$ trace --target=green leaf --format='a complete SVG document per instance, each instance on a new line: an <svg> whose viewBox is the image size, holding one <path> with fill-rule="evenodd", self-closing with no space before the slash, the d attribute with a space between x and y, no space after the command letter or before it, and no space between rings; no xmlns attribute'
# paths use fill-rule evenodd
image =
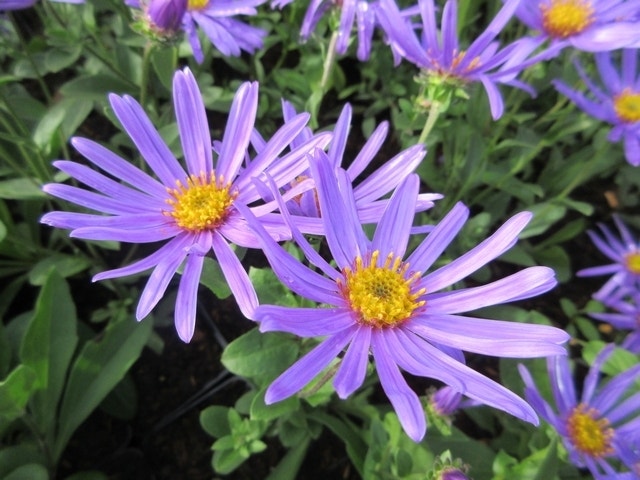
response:
<svg viewBox="0 0 640 480"><path fill-rule="evenodd" d="M14 178L11 179L0 181L0 198L15 200L28 200L41 199L46 197L45 193L40 188L38 180L26 178Z"/></svg>
<svg viewBox="0 0 640 480"><path fill-rule="evenodd" d="M62 393L68 367L78 342L76 313L72 298L67 284L55 270L50 270L36 303L34 316L23 338L20 350L20 358L23 363L33 369L37 376L39 390L34 396L32 403L32 410L41 432L52 436L54 428L59 399Z"/></svg>
<svg viewBox="0 0 640 480"><path fill-rule="evenodd" d="M151 61L154 69L161 83L168 91L172 91L172 82L176 67L177 59L177 49L172 46L154 49L151 55Z"/></svg>
<svg viewBox="0 0 640 480"><path fill-rule="evenodd" d="M249 270L249 277L256 291L259 298L260 304L272 304L284 306L300 306L295 296L287 287L282 284L271 268L257 268L251 267Z"/></svg>
<svg viewBox="0 0 640 480"><path fill-rule="evenodd" d="M297 342L290 336L278 333L260 333L256 327L230 343L225 349L221 358L221 362L230 372L253 380L261 387L268 384L293 363L297 356L299 349Z"/></svg>
<svg viewBox="0 0 640 480"><path fill-rule="evenodd" d="M202 273L200 279L200 283L208 288L220 299L225 299L231 295L231 291L219 265L217 261L209 257L205 257Z"/></svg>
<svg viewBox="0 0 640 480"><path fill-rule="evenodd" d="M22 442L14 446L10 446L0 449L0 478L5 479L8 474L22 466L30 464L39 463L43 464L46 460L42 451L36 444L23 440Z"/></svg>
<svg viewBox="0 0 640 480"><path fill-rule="evenodd" d="M79 57L82 52L82 44L74 45L69 45L71 44L60 47L54 48L46 52L44 59L44 66L48 72L58 72L74 63Z"/></svg>
<svg viewBox="0 0 640 480"><path fill-rule="evenodd" d="M30 285L40 286L43 285L48 277L49 272L54 268L62 278L66 278L82 271L90 267L91 263L86 256L57 253L44 258L35 264L29 272L28 277Z"/></svg>
<svg viewBox="0 0 640 480"><path fill-rule="evenodd" d="M210 435L217 438L221 438L231 433L228 422L228 407L214 405L203 410L200 414L200 423L203 429Z"/></svg>
<svg viewBox="0 0 640 480"><path fill-rule="evenodd" d="M24 465L14 470L7 475L3 480L49 480L49 475L47 469L43 465L31 463L31 464Z"/></svg>
<svg viewBox="0 0 640 480"><path fill-rule="evenodd" d="M37 374L30 367L23 365L19 365L13 370L3 382L0 382L0 417L6 421L10 421L20 417L24 412L26 406L32 394L37 388Z"/></svg>
<svg viewBox="0 0 640 480"><path fill-rule="evenodd" d="M6 238L7 234L7 229L4 223L0 219L0 242L1 242Z"/></svg>
<svg viewBox="0 0 640 480"><path fill-rule="evenodd" d="M67 98L90 100L102 103L106 101L106 92L131 93L135 93L134 85L111 75L101 74L95 75L81 76L64 84L60 89L61 94Z"/></svg>
<svg viewBox="0 0 640 480"><path fill-rule="evenodd" d="M292 396L279 402L269 405L265 404L264 397L267 387L265 387L257 393L254 398L250 408L250 416L252 420L263 420L268 421L296 411L300 408L300 399L296 396Z"/></svg>
<svg viewBox="0 0 640 480"><path fill-rule="evenodd" d="M542 234L554 224L565 216L566 212L566 207L553 204L549 202L543 202L527 208L530 211L535 215L531 221L519 236L522 239L531 237Z"/></svg>
<svg viewBox="0 0 640 480"><path fill-rule="evenodd" d="M131 318L111 323L96 339L87 342L73 364L61 406L59 417L60 428L53 450L54 460L59 458L71 436L76 429L104 399L107 395L121 380L139 356L151 332L152 322L134 322Z"/></svg>
<svg viewBox="0 0 640 480"><path fill-rule="evenodd" d="M10 343L7 336L6 329L3 323L0 320L0 378L4 378L7 373L8 373L12 356L12 351Z"/></svg>
<svg viewBox="0 0 640 480"><path fill-rule="evenodd" d="M232 472L244 462L248 457L248 455L243 455L240 451L226 449L226 450L215 451L213 455L212 466L215 471L220 474L227 474Z"/></svg>
<svg viewBox="0 0 640 480"><path fill-rule="evenodd" d="M307 436L303 441L299 442L289 449L283 458L279 462L277 466L272 470L265 480L295 480L297 476L308 449L311 439Z"/></svg>
<svg viewBox="0 0 640 480"><path fill-rule="evenodd" d="M64 480L109 480L110 477L104 473L99 471L92 470L90 471L81 471L73 474Z"/></svg>

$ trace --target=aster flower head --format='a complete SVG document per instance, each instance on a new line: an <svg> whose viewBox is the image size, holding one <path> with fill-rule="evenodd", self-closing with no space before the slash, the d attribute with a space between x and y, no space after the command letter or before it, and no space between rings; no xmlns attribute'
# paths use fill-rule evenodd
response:
<svg viewBox="0 0 640 480"><path fill-rule="evenodd" d="M605 0L543 0L539 1L521 1L515 14L527 27L540 32L538 38L548 40L557 47L571 46L579 50L592 52L607 51L623 48L634 48L640 46L640 8L635 1Z"/></svg>
<svg viewBox="0 0 640 480"><path fill-rule="evenodd" d="M243 83L235 95L222 141L218 147L215 161L204 104L195 79L188 68L175 74L173 84L174 104L186 168L175 158L137 102L131 97L111 94L109 98L115 114L156 178L152 177L102 146L88 139L74 138L71 143L88 160L108 175L71 161L56 161L55 167L94 190L56 183L43 186L47 193L100 213L49 212L40 221L51 226L72 230L71 236L76 238L134 243L167 242L154 253L125 267L100 273L94 277L94 281L130 275L153 269L137 307L136 316L139 321L148 315L164 294L170 281L180 266L184 265L176 299L175 322L179 337L188 343L194 332L198 283L205 256L212 250L244 316L250 317L257 304L256 295L247 275L228 242L247 247L258 247L259 243L236 208L238 204L252 204L251 209L271 235L279 239L290 238L290 232L277 215L269 215L274 207L258 203L260 196L253 181L276 161L281 168L273 175L277 185L287 184L305 168L305 152L316 146L324 147L328 141L327 135L315 137L306 146L279 157L308 121L308 114L299 115L277 131L261 153L247 163L249 143L257 109L258 83Z"/></svg>
<svg viewBox="0 0 640 480"><path fill-rule="evenodd" d="M463 409L480 405L480 403L471 399L465 399L462 394L451 387L447 385L438 389L434 394L430 396L430 403L434 411L438 414L444 416L450 416L460 409Z"/></svg>
<svg viewBox="0 0 640 480"><path fill-rule="evenodd" d="M167 8L162 12L161 21L173 24L181 11L183 13L180 20L181 28L185 32L193 52L194 57L198 63L202 63L204 59L204 54L198 31L198 27L202 30L216 49L226 56L240 56L243 50L250 54L263 47L263 39L266 35L266 31L243 22L235 17L239 15L253 15L257 13L256 7L263 4L266 0L187 0L184 12L182 8L182 0L163 0ZM153 0L148 4L143 0L126 0L127 5L147 11L153 7Z"/></svg>
<svg viewBox="0 0 640 480"><path fill-rule="evenodd" d="M147 14L152 25L162 31L173 32L180 28L188 4L188 0L150 0L148 5Z"/></svg>
<svg viewBox="0 0 640 480"><path fill-rule="evenodd" d="M434 271L428 271L467 220L468 208L458 203L411 254L407 254L419 184L418 175L411 174L396 188L371 239L366 236L358 219L350 181L343 170L337 173L324 152L316 150L310 162L312 176L316 186L328 246L337 267L332 266L312 248L292 225L294 237L313 266L321 270L323 274L302 264L274 242L257 220L249 221L262 240L262 247L276 275L295 293L327 306L323 308L294 308L261 304L254 313L262 331L285 331L304 337L324 337L320 344L299 360L272 383L266 393L265 401L269 404L289 397L302 389L346 348L333 382L339 397L346 398L362 384L371 352L383 388L409 437L418 442L424 435L426 428L423 406L402 376L400 368L412 374L440 380L471 398L506 411L522 419L535 423L537 418L527 403L507 389L466 366L462 350L501 356L525 357L563 354L567 334L557 328L466 317L459 313L491 305L527 298L548 290L556 284L553 271L544 267L532 267L484 286L444 291L511 247L532 216L528 213L519 214L507 221L495 234L461 257ZM280 209L285 211L284 202L280 200Z"/></svg>
<svg viewBox="0 0 640 480"><path fill-rule="evenodd" d="M603 52L595 54L595 59L601 82L603 88L589 78L580 64L576 62L576 67L581 77L591 92L590 97L571 88L559 79L553 82L557 90L567 97L585 112L595 118L613 125L608 137L610 141L615 142L623 140L625 156L628 162L634 166L640 166L640 73L637 69L638 57L638 49L623 49L621 56L621 68L615 68L612 52ZM640 30L640 23L637 28Z"/></svg>
<svg viewBox="0 0 640 480"><path fill-rule="evenodd" d="M602 299L603 304L614 312L598 313L591 313L590 316L598 320L608 323L621 330L628 330L629 332L621 346L633 353L640 354L640 290L633 290L622 288L614 295L610 295Z"/></svg>
<svg viewBox="0 0 640 480"><path fill-rule="evenodd" d="M605 225L599 224L600 234L593 231L587 232L596 247L613 262L611 264L583 269L577 272L578 276L586 277L606 275L613 275L593 296L598 300L602 300L611 295L615 295L620 288L627 288L633 290L640 290L640 240L634 238L630 230L617 215L612 215L620 236L615 235L613 231Z"/></svg>
<svg viewBox="0 0 640 480"><path fill-rule="evenodd" d="M519 72L546 57L555 55L555 51L550 49L543 55L527 58L542 42L526 38L512 43L502 48L496 38L515 12L520 0L507 0L496 16L481 35L465 48L460 45L458 37L457 16L457 0L448 0L442 11L440 35L438 35L435 0L418 0L420 11L421 23L415 32L412 24L400 11L393 0L380 0L380 9L386 13L378 18L389 38L389 42L396 53L421 68L431 83L460 87L470 83L480 82L488 95L492 117L497 120L502 114L505 107L497 85L505 84L525 89L531 93L535 93L530 87L516 79Z"/></svg>
<svg viewBox="0 0 640 480"><path fill-rule="evenodd" d="M370 55L373 34L376 23L376 14L377 2L366 0L311 0L302 23L300 34L302 40L307 41L324 15L339 9L339 21L335 51L341 55L347 52L354 25L356 25L358 43L357 56L359 60L364 61L368 59ZM294 0L275 0L271 3L273 7L282 8Z"/></svg>
<svg viewBox="0 0 640 480"><path fill-rule="evenodd" d="M626 443L636 435L640 428L640 392L630 390L640 373L640 364L618 375L605 384L601 384L599 378L601 367L612 353L614 345L610 344L599 353L585 378L582 394L578 396L572 378L568 359L564 357L549 358L547 361L549 377L556 409L554 410L544 399L535 385L529 371L522 365L518 366L525 385L525 397L541 417L554 428L561 437L572 463L581 468L588 468L597 479L606 478L623 478L624 473L616 471L611 461L622 458L620 454Z"/></svg>
<svg viewBox="0 0 640 480"><path fill-rule="evenodd" d="M348 162L346 170L350 183L355 184L353 191L358 218L362 224L378 223L388 201L385 197L397 187L401 180L416 169L426 154L424 145L415 145L404 150L367 175L365 179L361 178L364 171L370 168L371 163L378 155L388 133L389 124L385 120L375 129L360 151L351 159L347 153L347 144L351 127L352 107L347 103L343 108L335 125L331 132L333 136L327 152L328 159L336 173ZM293 217L296 225L303 233L323 235L324 229L317 194L314 189L309 189L287 202L287 209ZM434 201L443 197L439 194L419 194L414 209L417 213L433 207ZM294 147L309 141L313 136L312 130L307 126L291 144ZM297 115L295 108L289 102L283 101L283 113L285 124ZM312 176L308 170L293 182L293 185ZM262 142L258 137L254 143ZM265 192L264 197L268 196L270 192Z"/></svg>

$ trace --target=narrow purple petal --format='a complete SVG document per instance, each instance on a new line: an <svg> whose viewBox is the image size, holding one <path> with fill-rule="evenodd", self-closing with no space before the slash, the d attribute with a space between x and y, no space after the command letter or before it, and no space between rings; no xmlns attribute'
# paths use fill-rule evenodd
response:
<svg viewBox="0 0 640 480"><path fill-rule="evenodd" d="M443 313L460 313L477 309L484 307L527 298L547 291L557 284L553 270L546 267L530 267L509 276L486 285L427 296L428 312L432 315ZM428 279L424 279L423 286L431 291Z"/></svg>
<svg viewBox="0 0 640 480"><path fill-rule="evenodd" d="M330 364L333 359L339 354L350 341L356 330L355 326L341 333L333 336L325 340L295 363L275 380L268 388L265 395L265 403L268 405L282 400L296 393L306 386L311 380Z"/></svg>
<svg viewBox="0 0 640 480"><path fill-rule="evenodd" d="M369 356L369 349L371 341L371 328L364 326L360 326L356 332L347 351L342 360L340 367L335 376L333 384L340 398L345 399L361 386L364 380L366 374Z"/></svg>
<svg viewBox="0 0 640 480"><path fill-rule="evenodd" d="M212 151L212 143L204 105L200 91L193 75L186 67L183 71L176 72L173 79L173 91L174 105L181 142L188 170L191 174L198 175L202 173L208 173L213 170Z"/></svg>
<svg viewBox="0 0 640 480"><path fill-rule="evenodd" d="M385 337L385 331L376 330L372 332L371 344L376 368L384 391L391 402L402 426L409 437L416 442L420 442L426 433L426 422L424 410L417 395L410 388L402 376L398 367L393 360L394 356L393 347L386 346Z"/></svg>
<svg viewBox="0 0 640 480"><path fill-rule="evenodd" d="M462 228L468 217L469 212L466 206L459 201L451 210L434 228L408 258L407 261L416 271L426 272L442 253Z"/></svg>
<svg viewBox="0 0 640 480"><path fill-rule="evenodd" d="M438 291L453 284L466 277L492 260L498 257L511 248L516 242L518 236L532 218L532 214L528 212L522 212L510 218L492 235L468 252L441 268L427 275L424 279L429 292Z"/></svg>
<svg viewBox="0 0 640 480"><path fill-rule="evenodd" d="M329 147L328 156L334 169L341 168L343 159L349 133L351 127L352 109L350 104L346 103L343 108L339 117L333 130L334 135Z"/></svg>
<svg viewBox="0 0 640 480"><path fill-rule="evenodd" d="M232 180L236 175L244 159L250 139L256 116L258 99L258 83L245 82L240 86L235 95L231 107L223 138L222 145L216 169L216 173L228 181Z"/></svg>
<svg viewBox="0 0 640 480"><path fill-rule="evenodd" d="M109 99L114 112L145 160L164 184L172 188L177 180L185 181L186 175L184 171L156 130L143 110L136 100L127 95L120 97L114 94L110 94Z"/></svg>
<svg viewBox="0 0 640 480"><path fill-rule="evenodd" d="M189 343L193 335L195 327L197 303L197 293L201 274L204 262L204 256L196 254L190 254L187 258L177 294L175 310L175 325L178 335L184 343Z"/></svg>
<svg viewBox="0 0 640 480"><path fill-rule="evenodd" d="M258 305L258 299L254 288L243 266L229 245L219 233L214 231L212 234L212 246L224 276L234 296L243 315L249 319L253 319L255 309Z"/></svg>
<svg viewBox="0 0 640 480"><path fill-rule="evenodd" d="M387 121L380 123L368 139L356 157L347 168L347 172L351 180L354 180L363 172L380 150L381 147L388 133L389 126Z"/></svg>
<svg viewBox="0 0 640 480"><path fill-rule="evenodd" d="M271 331L284 331L302 337L313 337L334 335L339 333L355 324L352 312L344 308L319 308L283 307L272 305L259 305L255 312L255 320L260 322L260 331L264 332Z"/></svg>
<svg viewBox="0 0 640 480"><path fill-rule="evenodd" d="M157 265L151 274L141 295L136 311L136 319L140 320L147 316L160 300L163 296L171 280L184 259L186 254L163 258Z"/></svg>
<svg viewBox="0 0 640 480"><path fill-rule="evenodd" d="M83 227L76 229L71 232L70 237L91 240L103 240L118 241L132 243L147 243L165 240L175 236L182 232L182 230L169 223L163 224L159 223L154 225L148 225L140 226L136 229L132 228L127 229L103 227Z"/></svg>
<svg viewBox="0 0 640 480"><path fill-rule="evenodd" d="M562 330L557 328L543 325L535 325L450 315L423 315L418 316L406 324L406 328L427 340L432 341L453 347L457 349L494 356L520 358L560 355L567 355L562 344L569 340L570 336Z"/></svg>

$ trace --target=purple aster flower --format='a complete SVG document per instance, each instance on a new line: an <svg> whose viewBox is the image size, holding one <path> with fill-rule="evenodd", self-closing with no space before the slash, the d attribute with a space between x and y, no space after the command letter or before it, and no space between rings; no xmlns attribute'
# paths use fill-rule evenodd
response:
<svg viewBox="0 0 640 480"><path fill-rule="evenodd" d="M0 11L8 11L19 10L29 8L33 6L37 3L37 0L0 0ZM86 2L83 0L49 0L54 2L65 3L80 4Z"/></svg>
<svg viewBox="0 0 640 480"><path fill-rule="evenodd" d="M616 295L611 295L602 299L603 304L609 309L613 310L615 313L591 313L590 316L598 320L609 323L618 329L631 331L620 346L636 354L640 354L640 290L634 290L620 289Z"/></svg>
<svg viewBox="0 0 640 480"><path fill-rule="evenodd" d="M162 31L171 32L177 31L180 27L188 4L188 0L150 0L148 4L147 13L150 20L151 24Z"/></svg>
<svg viewBox="0 0 640 480"><path fill-rule="evenodd" d="M186 33L195 58L198 63L203 63L204 55L197 28L202 29L213 45L225 56L240 56L242 51L252 53L263 46L263 39L266 34L264 30L249 25L233 17L237 15L256 15L256 7L267 0L187 0L186 10L181 17L182 28ZM164 0L168 3L163 13L162 22L172 23L178 21L170 15L177 15L182 11L181 4L184 0ZM147 11L152 7L152 2L147 3L143 0L126 0L127 5Z"/></svg>
<svg viewBox="0 0 640 480"><path fill-rule="evenodd" d="M604 90L588 77L580 64L576 62L576 67L581 77L591 92L594 99L590 99L584 94L572 89L563 82L558 80L553 82L556 88L589 115L614 125L608 137L613 143L623 139L625 156L628 162L634 166L640 166L640 76L637 72L638 49L623 49L622 53L621 70L615 69L610 52L603 52L595 55L596 63ZM640 24L636 27L640 30Z"/></svg>
<svg viewBox="0 0 640 480"><path fill-rule="evenodd" d="M640 47L640 8L637 2L616 0L542 0L538 1L521 1L515 15L530 28L541 32L537 38L548 40L557 47L572 46L579 50L594 52L628 48Z"/></svg>
<svg viewBox="0 0 640 480"><path fill-rule="evenodd" d="M412 374L440 380L471 398L506 411L529 422L537 423L537 419L531 407L515 394L465 365L462 350L500 356L526 357L563 354L568 334L553 327L506 322L461 316L461 312L530 297L549 290L556 284L553 271L544 267L532 267L484 286L454 290L447 289L510 248L532 215L524 212L507 221L495 234L461 257L434 271L428 271L468 218L468 209L459 202L411 254L406 255L419 187L419 177L415 174L408 175L393 193L371 240L367 238L357 217L353 189L345 171L336 172L324 151L316 150L310 164L315 183L328 246L337 267L332 266L309 245L288 216L282 198L279 205L292 228L293 234L313 268L306 267L274 242L259 222L247 211L245 216L262 240L262 247L275 273L293 291L303 297L324 304L325 308L296 308L262 305L254 312L262 331L285 331L304 337L325 337L319 344L276 379L267 390L265 400L268 405L297 393L347 348L332 382L339 396L345 399L362 384L371 352L383 388L409 437L416 441L423 439L426 429L423 405L401 375L400 368Z"/></svg>
<svg viewBox="0 0 640 480"><path fill-rule="evenodd" d="M617 237L608 227L599 224L601 235L591 231L587 232L593 242L601 252L615 263L583 269L577 272L577 276L586 277L614 274L593 297L601 301L611 295L615 294L618 289L622 287L640 291L640 241L636 240L628 228L617 215L613 215L613 219L621 236Z"/></svg>
<svg viewBox="0 0 640 480"><path fill-rule="evenodd" d="M362 61L369 59L373 34L376 23L376 13L377 3L369 0L311 0L301 26L301 37L305 42L315 29L323 15L334 7L340 9L340 20L337 33L338 37L335 48L336 53L343 54L347 51L353 27L356 23L358 43L357 58ZM294 0L275 0L271 3L273 7L282 8Z"/></svg>
<svg viewBox="0 0 640 480"><path fill-rule="evenodd" d="M72 230L71 236L77 238L137 243L168 241L154 253L130 265L97 274L93 280L121 277L153 269L137 307L136 316L138 321L148 315L161 298L174 274L185 263L176 299L175 322L179 337L188 343L194 332L198 283L205 255L212 250L243 313L249 318L257 304L256 294L243 267L228 242L247 247L258 247L259 243L235 206L251 204L251 209L271 235L279 239L290 238L290 232L279 216L269 214L276 206L256 204L260 197L253 180L277 161L280 169L272 174L277 184L285 185L306 168L305 154L311 148L328 144L327 136L314 138L309 145L280 158L280 154L299 133L308 120L308 114L299 115L277 131L261 153L246 165L247 151L257 109L258 83L243 83L234 97L223 139L219 146L217 162L213 160L212 144L204 104L195 79L189 69L175 73L173 85L174 106L186 165L186 171L172 154L138 103L129 96L110 95L110 103L117 117L157 179L149 175L95 142L81 138L72 139L73 146L93 164L124 184L83 165L68 161L57 161L53 165L96 191L61 184L48 184L43 188L47 193L103 214L92 214L55 211L47 214L40 221L53 226Z"/></svg>
<svg viewBox="0 0 640 480"><path fill-rule="evenodd" d="M416 169L426 154L424 145L415 145L404 150L370 173L353 188L359 222L364 224L377 223L387 204L386 196L397 187L401 180ZM333 135L327 154L331 164L336 172L348 162L347 175L350 182L355 183L378 155L388 132L388 122L382 122L373 132L355 158L347 158L346 150L352 116L352 107L346 103L332 131ZM287 208L301 232L321 235L325 233L315 190L311 189L302 193L287 203ZM439 194L419 194L414 211L419 212L433 207L434 201L443 197ZM306 127L291 144L293 148L309 141L313 136L311 129ZM297 115L295 109L289 102L283 101L283 112L285 124ZM308 170L295 180L293 185L311 176ZM255 144L264 143L256 132ZM268 197L269 192L264 192L264 198Z"/></svg>
<svg viewBox="0 0 640 480"><path fill-rule="evenodd" d="M572 463L581 468L587 467L596 478L621 478L610 462L619 457L620 448L640 430L640 392L627 395L640 373L639 364L613 378L604 385L599 385L599 374L601 367L613 351L614 345L610 344L598 354L585 379L582 394L579 399L571 375L568 358L564 357L547 359L550 382L557 412L543 399L527 369L519 364L520 373L525 383L525 396L539 415L557 431L569 453L569 457Z"/></svg>
<svg viewBox="0 0 640 480"><path fill-rule="evenodd" d="M482 34L465 49L460 45L458 39L457 14L457 0L448 0L443 9L442 16L441 36L438 33L434 0L419 0L421 23L416 33L413 26L402 14L393 0L380 0L380 9L385 13L378 18L395 52L420 67L429 77L436 77L459 86L474 82L480 82L488 95L492 117L497 120L502 114L505 107L497 84L506 84L527 90L532 94L536 93L527 85L515 79L519 72L542 59L556 55L555 49L549 49L543 54L526 59L543 41L524 38L512 43L502 49L495 39L506 24L512 17L521 0L508 0Z"/></svg>

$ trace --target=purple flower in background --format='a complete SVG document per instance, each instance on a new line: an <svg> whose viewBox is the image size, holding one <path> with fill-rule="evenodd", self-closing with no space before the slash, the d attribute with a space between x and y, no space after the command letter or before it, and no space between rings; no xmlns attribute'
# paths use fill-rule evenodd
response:
<svg viewBox="0 0 640 480"><path fill-rule="evenodd" d="M296 240L313 266L307 267L274 242L258 221L245 212L245 217L260 236L263 249L276 275L298 295L327 306L318 308L294 308L261 304L254 313L262 331L285 331L304 337L324 337L320 344L295 363L272 383L266 392L265 401L269 404L282 400L298 392L326 367L346 348L333 382L339 397L346 398L362 384L371 352L383 388L409 437L416 441L423 439L426 429L423 405L401 375L400 368L412 374L438 379L471 398L506 411L529 422L537 423L537 419L531 407L514 393L466 366L462 350L498 356L526 357L565 354L562 344L569 338L566 333L553 327L506 322L461 316L462 312L530 297L547 291L556 284L553 271L544 267L532 267L484 286L454 290L446 290L510 248L531 217L530 213L521 213L508 220L496 233L469 252L432 272L428 272L468 218L468 209L459 202L411 254L406 255L419 187L419 176L411 173L395 190L371 239L367 238L358 219L351 183L345 171L336 172L324 152L317 150L310 162L329 249L337 267L332 266L307 243L285 212ZM281 210L285 210L283 200L279 199Z"/></svg>
<svg viewBox="0 0 640 480"><path fill-rule="evenodd" d="M174 32L180 29L185 12L188 4L188 0L150 0L148 6L147 11L151 24L162 31Z"/></svg>
<svg viewBox="0 0 640 480"><path fill-rule="evenodd" d="M110 103L117 117L157 179L149 175L95 142L75 137L72 142L76 149L93 164L124 184L83 165L68 161L56 161L55 166L94 191L63 184L49 184L44 187L46 193L101 213L50 212L42 218L42 222L59 228L72 229L71 236L77 238L137 243L169 241L150 255L125 267L100 273L93 278L99 280L130 275L153 269L137 307L136 316L138 321L148 315L162 297L170 281L180 266L184 264L175 307L175 324L180 338L188 343L194 332L198 284L205 256L212 250L242 312L250 318L257 304L256 294L243 267L228 242L247 247L258 247L259 243L248 227L244 218L234 207L240 204L252 204L251 209L271 235L279 239L290 238L290 231L277 215L268 214L275 206L254 204L261 198L252 180L277 160L280 170L272 175L278 185L287 184L307 167L304 156L309 149L328 142L327 136L314 138L308 145L279 159L279 155L300 132L308 120L308 114L299 115L276 132L263 151L244 166L257 109L258 83L243 83L234 97L223 139L217 150L218 158L214 164L212 145L205 109L197 83L189 69L175 73L173 85L174 106L187 170L178 162L151 123L139 104L129 96L110 95Z"/></svg>
<svg viewBox="0 0 640 480"><path fill-rule="evenodd" d="M404 150L370 173L353 188L353 192L359 221L364 224L377 223L389 201L385 198L409 174L416 169L426 154L424 145L415 145ZM350 183L355 183L378 155L388 132L388 122L382 122L374 131L355 157L348 161L346 151L352 116L352 107L346 103L332 131L333 137L327 153L330 163L336 172L345 164L350 164L346 170ZM287 207L296 225L302 232L322 235L324 231L316 191L312 189L304 192L287 202ZM433 201L443 198L441 194L419 194L413 211L419 212L433 207ZM291 144L294 148L308 141L314 134L307 126ZM298 114L291 104L283 101L283 111L285 123ZM292 183L295 184L309 177L311 173L307 171ZM254 143L262 143L258 137Z"/></svg>
<svg viewBox="0 0 640 480"><path fill-rule="evenodd" d="M621 70L616 69L613 64L612 54L608 52L599 53L594 56L604 90L589 78L580 64L576 62L576 67L581 77L591 92L593 100L582 93L572 89L559 79L553 82L557 90L574 102L579 108L595 118L612 124L613 128L608 137L610 141L615 142L623 140L625 156L628 162L634 166L640 166L640 75L637 71L638 49L622 49ZM640 23L637 28L640 32Z"/></svg>
<svg viewBox="0 0 640 480"><path fill-rule="evenodd" d="M572 46L579 50L594 52L636 47L640 47L640 5L635 1L605 0L538 0L534 1L520 1L515 15L531 29L541 32L537 38L548 40L557 47Z"/></svg>
<svg viewBox="0 0 640 480"><path fill-rule="evenodd" d="M358 43L357 58L362 61L367 60L370 56L373 33L376 22L376 14L377 2L366 0L311 0L301 26L301 38L306 42L324 14L334 7L340 9L340 20L337 33L338 37L335 48L337 54L344 54L348 48L352 30L356 23ZM294 0L275 0L271 4L280 9Z"/></svg>
<svg viewBox="0 0 640 480"><path fill-rule="evenodd" d="M151 21L161 28L163 23L173 25L178 23L185 32L193 52L194 57L198 63L203 63L204 55L197 27L202 30L214 46L225 56L240 56L243 51L252 53L263 46L263 39L266 34L264 30L249 25L233 17L237 15L256 15L256 7L267 0L187 0L185 10L183 10L184 0L152 0L148 2L137 0L126 0L127 5L146 11Z"/></svg>
<svg viewBox="0 0 640 480"><path fill-rule="evenodd" d="M251 53L263 47L263 39L266 34L264 30L254 27L234 18L237 15L256 15L256 7L266 0L189 0L186 14L183 20L183 25L196 60L201 64L204 57L196 26L200 27L214 46L223 54L227 56L240 56L242 50Z"/></svg>
<svg viewBox="0 0 640 480"><path fill-rule="evenodd" d="M436 413L443 416L451 416L458 410L481 405L481 403L471 399L465 399L462 394L451 387L447 385L440 388L430 397L430 403Z"/></svg>
<svg viewBox="0 0 640 480"><path fill-rule="evenodd" d="M385 14L379 16L379 20L388 37L394 51L424 70L427 75L462 85L473 82L480 82L488 95L492 116L495 120L503 114L504 106L497 84L505 84L528 90L533 96L535 92L527 85L516 80L516 76L525 68L545 58L555 55L555 49L550 49L542 55L526 59L542 42L527 38L516 41L501 49L499 43L495 39L513 15L521 0L508 0L482 34L466 48L459 45L457 21L457 0L448 0L443 8L440 35L437 28L436 9L434 0L419 0L421 24L415 32L412 24L400 11L393 0L380 0L380 8Z"/></svg>
<svg viewBox="0 0 640 480"><path fill-rule="evenodd" d="M8 11L19 10L29 8L33 6L37 3L37 0L0 0L0 12L4 11ZM67 3L78 4L85 3L85 0L49 0L51 1L61 3Z"/></svg>
<svg viewBox="0 0 640 480"><path fill-rule="evenodd" d="M613 274L600 290L593 295L597 300L602 300L615 293L621 288L628 288L636 291L640 290L640 241L636 240L629 229L616 214L613 218L621 237L617 236L607 227L599 223L601 235L591 231L587 232L591 239L598 249L614 263L602 266L586 268L577 272L578 276L587 277Z"/></svg>
<svg viewBox="0 0 640 480"><path fill-rule="evenodd" d="M601 300L607 308L614 311L613 313L590 313L590 316L598 320L609 323L618 329L631 331L620 346L636 354L640 354L640 290L632 290L621 288L616 295L609 295Z"/></svg>
<svg viewBox="0 0 640 480"><path fill-rule="evenodd" d="M525 384L525 397L531 404L539 415L555 429L561 437L569 453L569 458L575 466L588 468L596 478L624 478L622 472L616 472L609 462L613 459L620 458L621 447L640 430L640 393L626 395L640 373L640 364L616 376L604 385L599 385L599 373L602 366L613 351L614 344L610 344L598 354L585 379L581 397L579 399L575 389L567 357L559 357L548 359L548 371L557 412L545 401L536 387L530 374L524 366L519 365L519 369Z"/></svg>

